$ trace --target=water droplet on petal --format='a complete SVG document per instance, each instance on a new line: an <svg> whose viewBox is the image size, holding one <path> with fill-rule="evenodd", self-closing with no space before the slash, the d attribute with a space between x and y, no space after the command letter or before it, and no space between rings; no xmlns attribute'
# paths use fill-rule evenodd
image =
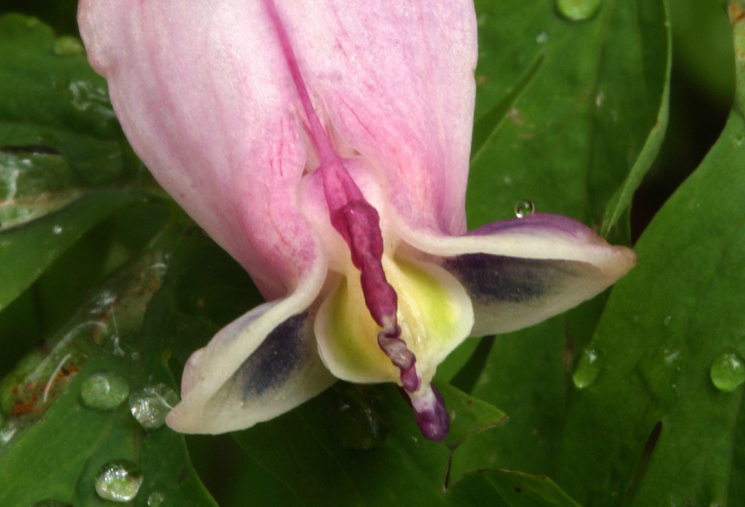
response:
<svg viewBox="0 0 745 507"><path fill-rule="evenodd" d="M83 383L81 389L81 401L86 407L98 410L105 411L114 409L126 400L129 394L129 386L126 380L116 373L104 370L99 370L88 376Z"/></svg>
<svg viewBox="0 0 745 507"><path fill-rule="evenodd" d="M598 11L601 4L601 0L557 0L557 9L561 15L570 20L575 21L584 21L594 16Z"/></svg>
<svg viewBox="0 0 745 507"><path fill-rule="evenodd" d="M51 499L46 499L48 500L44 500L34 503L29 507L74 507L70 503L59 500Z"/></svg>
<svg viewBox="0 0 745 507"><path fill-rule="evenodd" d="M516 202L514 209L515 216L518 218L523 218L530 215L535 211L535 207L532 201L526 200L520 200Z"/></svg>
<svg viewBox="0 0 745 507"><path fill-rule="evenodd" d="M148 496L147 503L148 507L161 507L164 505L165 499L164 495L158 491L154 491Z"/></svg>
<svg viewBox="0 0 745 507"><path fill-rule="evenodd" d="M165 424L166 417L169 412L179 401L179 395L171 388L162 382L158 384L147 386L131 394L129 398L129 405L132 414L143 427L148 430L153 430L159 428Z"/></svg>
<svg viewBox="0 0 745 507"><path fill-rule="evenodd" d="M603 359L601 352L590 344L583 352L580 358L572 378L574 385L579 389L585 388L592 384L596 379L602 367Z"/></svg>
<svg viewBox="0 0 745 507"><path fill-rule="evenodd" d="M726 352L719 355L712 364L710 371L710 376L713 383L719 390L727 392L733 391L745 382L745 364L741 358L735 352Z"/></svg>
<svg viewBox="0 0 745 507"><path fill-rule="evenodd" d="M144 476L138 466L133 462L126 460L113 460L102 467L97 474L95 482L95 489L100 498L117 502L127 502L135 498L144 480Z"/></svg>

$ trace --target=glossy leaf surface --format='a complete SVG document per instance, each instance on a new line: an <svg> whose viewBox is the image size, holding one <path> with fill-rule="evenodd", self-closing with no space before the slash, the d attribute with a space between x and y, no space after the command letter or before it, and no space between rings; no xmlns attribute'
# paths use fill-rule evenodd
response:
<svg viewBox="0 0 745 507"><path fill-rule="evenodd" d="M113 275L66 326L52 336L34 353L25 359L0 385L0 404L3 416L0 449L0 501L2 505L23 507L45 499L63 500L78 506L107 505L98 496L94 487L97 475L102 466L114 459L127 459L139 465L145 477L141 490L134 499L134 505L145 506L153 494L161 495L172 505L211 506L216 505L204 489L189 462L183 437L164 426L146 430L134 416L126 399L110 410L91 409L80 389L90 374L103 372L120 376L129 387L131 401L139 389L163 383L173 390L175 385L161 351L158 318L146 312L150 300L161 285L169 265L169 259L180 239L180 228L171 227L161 234L139 260Z"/></svg>

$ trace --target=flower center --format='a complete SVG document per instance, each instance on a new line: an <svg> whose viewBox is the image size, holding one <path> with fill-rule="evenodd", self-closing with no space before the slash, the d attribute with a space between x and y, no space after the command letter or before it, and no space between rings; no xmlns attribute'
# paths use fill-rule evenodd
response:
<svg viewBox="0 0 745 507"><path fill-rule="evenodd" d="M401 329L397 321L398 298L396 292L388 282L382 264L384 248L379 215L376 209L367 202L333 147L315 112L289 40L273 0L264 0L265 7L275 29L310 127L311 135L318 150L324 193L332 225L344 239L349 247L353 264L361 272L361 285L365 303L372 317L381 328L377 338L378 345L395 366L400 369L400 380L405 393L416 413L417 422L427 438L441 440L447 433L448 419L441 396L428 385L421 390L421 379L416 369L416 358L401 337Z"/></svg>

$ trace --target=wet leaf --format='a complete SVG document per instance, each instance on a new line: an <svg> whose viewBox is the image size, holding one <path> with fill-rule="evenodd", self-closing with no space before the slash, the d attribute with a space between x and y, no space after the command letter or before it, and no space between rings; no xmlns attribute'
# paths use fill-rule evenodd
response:
<svg viewBox="0 0 745 507"><path fill-rule="evenodd" d="M0 128L0 280L0 310L31 285L51 263L93 227L117 211L144 199L144 195L124 186L149 180L125 139L110 105L105 81L90 68L83 53L75 50L76 39L69 37L56 39L51 29L36 19L14 14L0 16Z"/></svg>
<svg viewBox="0 0 745 507"><path fill-rule="evenodd" d="M0 310L4 307L34 282L53 261L94 226L117 211L134 204L147 202L144 193L123 190L104 190L86 195L53 214L47 215L24 227L17 227L0 232L0 277L4 281L0 286Z"/></svg>
<svg viewBox="0 0 745 507"><path fill-rule="evenodd" d="M175 389L175 383L164 361L160 337L152 334L158 329L158 318L146 312L149 302L162 283L170 257L180 238L180 228L171 227L161 234L139 259L113 275L66 326L52 336L33 354L24 359L0 385L0 405L4 421L0 430L0 504L12 507L25 507L43 499L52 498L67 501L79 507L106 505L97 495L94 488L95 476L104 464L117 459L126 459L137 463L145 477L141 490L133 502L137 506L147 506L150 494L160 494L171 505L216 506L199 481L189 462L183 437L165 427L145 430L132 415L126 402L109 411L84 407L81 398L81 386L90 375L102 371L111 372L126 380L131 391L161 382Z"/></svg>
<svg viewBox="0 0 745 507"><path fill-rule="evenodd" d="M742 386L729 390L734 382L722 379L727 389L716 388L717 378L722 376L721 354L745 355L745 324L741 294L745 281L745 237L743 233L745 180L742 169L745 162L745 123L740 115L733 112L723 134L697 171L689 178L659 212L637 243L638 266L616 285L592 343L606 358L595 382L579 392L569 410L562 449L560 483L581 502L590 505L617 505L617 498L624 498L624 505L737 505L742 498L742 467L740 430ZM736 368L729 359L726 367Z"/></svg>

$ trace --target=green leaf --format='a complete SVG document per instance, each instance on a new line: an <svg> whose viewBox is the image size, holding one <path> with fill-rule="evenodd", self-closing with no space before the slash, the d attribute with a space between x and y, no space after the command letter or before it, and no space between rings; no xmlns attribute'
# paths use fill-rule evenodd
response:
<svg viewBox="0 0 745 507"><path fill-rule="evenodd" d="M78 40L68 37L56 39L51 29L34 18L10 14L0 17L0 127L0 280L0 310L31 285L57 257L69 248L94 226L119 210L144 200L144 194L124 188L127 183L149 182L122 133L109 101L106 82L90 68Z"/></svg>
<svg viewBox="0 0 745 507"><path fill-rule="evenodd" d="M550 479L544 476L538 476L503 470L487 470L470 473L454 486L451 492L453 496L463 497L464 501L473 505L503 505L494 501L497 495L508 507L580 507Z"/></svg>
<svg viewBox="0 0 745 507"><path fill-rule="evenodd" d="M27 147L49 150L64 158L81 183L87 185L99 185L138 175L142 172L142 165L137 161L123 135L108 97L108 90L105 80L94 72L88 63L81 44L77 53L71 49L76 45L71 38L55 39L52 29L35 19L13 14L0 17L0 96L4 97L0 105L0 147L20 148Z"/></svg>
<svg viewBox="0 0 745 507"><path fill-rule="evenodd" d="M626 505L727 505L730 492L742 499L741 434L737 427L742 405L742 385L731 391L716 388L722 381L721 371L711 369L723 353L745 356L745 315L742 311L742 288L745 284L744 191L745 121L734 112L721 136L698 170L686 181L660 211L637 243L638 266L616 285L591 346L605 358L595 382L579 392L569 410L562 453L560 483L582 503L594 505L616 505L620 497ZM733 388L738 378L723 378Z"/></svg>
<svg viewBox="0 0 745 507"><path fill-rule="evenodd" d="M597 15L579 23L562 17L554 1L482 0L476 2L479 25L479 59L476 76L478 86L467 212L472 227L510 216L517 199L531 199L539 210L569 215L599 228L605 216L604 231L608 231L628 205L632 194L659 148L666 125L670 62L670 34L663 0L601 1ZM616 200L609 208L609 201L616 194Z"/></svg>
<svg viewBox="0 0 745 507"><path fill-rule="evenodd" d="M3 282L0 286L0 310L31 285L54 260L95 225L115 212L133 204L146 202L146 198L141 192L122 190L104 190L86 195L59 211L36 220L23 227L9 229L0 233L0 272Z"/></svg>
<svg viewBox="0 0 745 507"><path fill-rule="evenodd" d="M380 505L448 505L452 503L446 491L449 479L449 462L458 448L470 435L494 426L503 420L504 414L495 408L471 398L454 388L445 385L441 386L446 405L451 411L451 434L444 443L434 443L424 439L416 425L410 408L393 385L356 387L341 383L298 408L276 419L235 435L238 441L254 459L289 485L307 505L363 505L367 506ZM384 440L378 438L378 446L358 447L342 425L349 420L348 413L367 412L372 401L387 409L388 433ZM357 391L357 396L345 395L348 390ZM340 395L348 402L343 405L339 404ZM358 426L361 436L367 432L362 426ZM340 424L339 418L347 420Z"/></svg>
<svg viewBox="0 0 745 507"><path fill-rule="evenodd" d="M92 373L101 371L112 372L124 379L132 392L160 382L176 387L160 351L159 318L146 310L154 292L160 287L172 253L180 238L179 229L172 226L164 231L137 261L113 275L67 325L47 340L40 349L23 361L0 385L0 401L4 422L0 430L0 505L11 507L26 507L37 501L51 498L69 502L79 507L109 505L97 496L94 487L98 470L111 460L126 459L137 463L144 473L144 482L133 504L144 507L153 493L163 495L168 505L199 506L217 506L199 481L189 462L183 437L165 427L147 431L134 419L126 402L106 411L89 408L82 398L81 386Z"/></svg>

